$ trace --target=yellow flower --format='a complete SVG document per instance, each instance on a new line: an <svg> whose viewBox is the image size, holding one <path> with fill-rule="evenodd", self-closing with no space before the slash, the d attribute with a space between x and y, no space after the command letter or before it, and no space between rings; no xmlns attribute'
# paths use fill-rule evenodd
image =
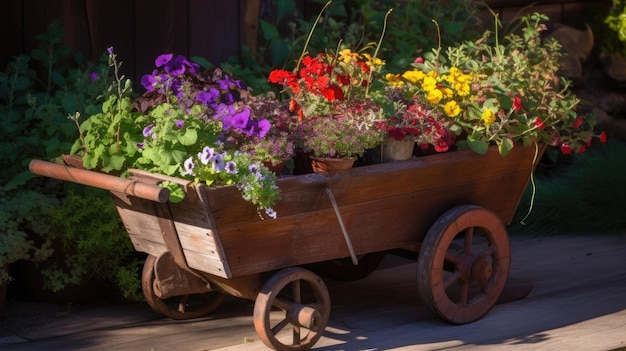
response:
<svg viewBox="0 0 626 351"><path fill-rule="evenodd" d="M362 55L366 58L367 64L370 66L381 66L383 65L383 61L382 60L378 58L372 59L372 57L371 55L367 53L363 53Z"/></svg>
<svg viewBox="0 0 626 351"><path fill-rule="evenodd" d="M436 78L435 78L430 75L425 76L422 83L422 88L427 92L429 92L436 89L437 82Z"/></svg>
<svg viewBox="0 0 626 351"><path fill-rule="evenodd" d="M399 87L403 85L404 83L401 79L400 75L389 73L388 72L385 76L385 78L390 85L395 87Z"/></svg>
<svg viewBox="0 0 626 351"><path fill-rule="evenodd" d="M426 98L429 103L435 105L439 103L443 97L443 94L441 90L437 89L433 89L429 91L428 92Z"/></svg>
<svg viewBox="0 0 626 351"><path fill-rule="evenodd" d="M444 110L445 114L449 117L456 117L461 111L461 109L457 102L453 100L448 102L444 105Z"/></svg>
<svg viewBox="0 0 626 351"><path fill-rule="evenodd" d="M442 89L442 92L446 99L449 99L453 97L454 95L454 91L451 89L446 87Z"/></svg>
<svg viewBox="0 0 626 351"><path fill-rule="evenodd" d="M357 62L360 57L358 53L354 53L349 49L345 49L339 52L339 60L347 64L351 63L353 61Z"/></svg>
<svg viewBox="0 0 626 351"><path fill-rule="evenodd" d="M415 84L423 80L425 76L424 72L421 72L423 71L416 69L412 69L414 70L407 71L402 74L402 77L408 81L414 84Z"/></svg>
<svg viewBox="0 0 626 351"><path fill-rule="evenodd" d="M489 108L487 108L483 113L481 118L487 126L488 126L494 123L495 121L495 117L496 117L493 111Z"/></svg>
<svg viewBox="0 0 626 351"><path fill-rule="evenodd" d="M470 94L470 85L467 83L457 82L459 83L454 84L454 88L458 95L461 96L466 96Z"/></svg>

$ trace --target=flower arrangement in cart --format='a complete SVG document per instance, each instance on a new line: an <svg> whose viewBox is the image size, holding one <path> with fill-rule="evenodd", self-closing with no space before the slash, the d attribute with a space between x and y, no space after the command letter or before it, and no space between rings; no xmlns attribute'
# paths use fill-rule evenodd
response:
<svg viewBox="0 0 626 351"><path fill-rule="evenodd" d="M134 96L130 81L118 74L120 65L112 48L108 48L109 62L115 73L116 81L109 90L101 112L91 116L79 125L80 137L73 146L71 153L81 155L86 169L98 168L106 172L116 171L121 172L134 168L176 177L194 180L207 186L236 185L244 199L257 206L260 214L273 218L277 217L273 207L280 196L275 174L264 165L261 152L245 152L242 143L254 143L275 138L281 135L269 131L273 128L267 119L253 113L255 104L247 100L250 94L244 83L229 76L218 69L208 72L202 72L197 64L180 55L162 54L155 59L155 71L142 77L141 83L146 90L141 96ZM271 151L273 156L281 158L289 157L293 151L285 137L276 139ZM184 190L176 183L166 181L163 185L171 189L171 201L180 201L184 196ZM78 116L74 116L78 125Z"/></svg>
<svg viewBox="0 0 626 351"><path fill-rule="evenodd" d="M388 119L380 123L395 139L412 138L424 149L432 146L438 152L445 152L452 148L467 147L479 153L485 153L490 145L495 144L503 156L517 145L528 146L533 143L544 143L558 148L564 154L584 152L595 136L605 143L607 134L594 135L595 117L591 114L581 114L576 111L580 101L570 90L570 81L558 75L561 46L556 40L543 38L542 33L546 28L544 22L548 20L547 16L536 13L522 18L521 34L511 33L504 37L504 43L499 42L498 32L492 33L488 31L478 41L462 43L445 51L441 48L436 48L424 58L418 57L412 66L403 73L386 75L386 90L382 104Z"/></svg>
<svg viewBox="0 0 626 351"><path fill-rule="evenodd" d="M156 58L154 71L142 77L141 82L146 91L137 97L130 81L119 74L120 65L113 50L109 48L109 62L117 79L106 93L101 112L90 116L79 124L79 115L71 116L79 126L80 135L70 153L82 155L85 168L125 174L126 170L134 168L191 180L209 186L236 186L244 199L255 205L262 217L276 218L275 205L281 198L276 175L267 167L291 159L298 149L315 157L354 158L382 145L389 138L414 142L422 149L443 153L466 147L483 154L494 144L504 156L514 147L543 143L556 147L564 154L584 152L595 136L605 142L606 134L594 135L595 116L576 112L580 101L569 89L569 82L558 76L558 60L561 54L559 42L541 36L547 16L533 14L522 18L522 32L508 34L501 45L498 33L487 32L479 40L444 49L436 48L422 58L418 58L404 73L385 72L384 61L377 56L383 37L359 50L341 47L315 54L302 53L293 70L277 69L270 73L268 81L282 87L287 97L284 101L268 96L254 96L244 83L217 69L206 70L182 56L163 54ZM183 199L185 191L175 182L164 182L171 189L172 201Z"/></svg>

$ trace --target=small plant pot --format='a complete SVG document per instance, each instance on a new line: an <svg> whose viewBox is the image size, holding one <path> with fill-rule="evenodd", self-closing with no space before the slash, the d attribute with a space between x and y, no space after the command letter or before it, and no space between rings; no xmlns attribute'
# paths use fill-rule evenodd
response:
<svg viewBox="0 0 626 351"><path fill-rule="evenodd" d="M415 144L413 140L408 139L398 140L391 137L387 137L383 143L383 162L390 162L407 160L412 157Z"/></svg>
<svg viewBox="0 0 626 351"><path fill-rule="evenodd" d="M357 159L356 155L350 158L329 158L310 156L311 166L314 172L323 174L327 176L332 176L339 173L344 173L353 167L354 163Z"/></svg>

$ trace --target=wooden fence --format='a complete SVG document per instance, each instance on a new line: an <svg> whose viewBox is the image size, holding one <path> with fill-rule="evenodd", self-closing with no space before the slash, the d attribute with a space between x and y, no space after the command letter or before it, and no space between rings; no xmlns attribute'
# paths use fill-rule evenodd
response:
<svg viewBox="0 0 626 351"><path fill-rule="evenodd" d="M228 57L239 54L242 43L253 47L256 43L259 14L267 11L269 0L83 0L3 0L0 6L0 64L2 70L14 55L29 53L37 43L33 36L45 32L48 23L57 19L65 30L64 43L76 51L82 52L87 60L96 60L112 45L120 60L124 62L124 70L129 77L137 81L136 72L145 73L152 69L154 57L165 52L173 52L189 56L201 56L216 64L224 62ZM525 7L525 11L535 10L548 14L552 20L567 23L582 23L588 8L606 1L579 0L575 1L561 0L530 1L526 0L491 0L486 2L505 19L512 17ZM300 0L299 5L304 13L312 12L310 1Z"/></svg>

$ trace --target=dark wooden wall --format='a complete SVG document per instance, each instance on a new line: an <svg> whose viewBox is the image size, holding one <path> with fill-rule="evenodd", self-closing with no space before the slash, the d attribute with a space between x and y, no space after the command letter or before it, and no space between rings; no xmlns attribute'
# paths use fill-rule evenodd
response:
<svg viewBox="0 0 626 351"><path fill-rule="evenodd" d="M36 44L34 36L45 31L49 22L58 19L65 31L64 43L83 53L86 59L96 61L111 45L125 66L124 70L128 76L137 81L137 76L149 72L153 67L154 57L165 52L172 52L189 56L201 56L216 64L223 62L227 57L238 54L242 43L254 44L257 27L255 20L258 16L260 4L270 2L264 0L69 0L2 0L0 7L0 66L2 70L14 55L30 52ZM584 20L586 8L604 1L579 0L575 1L561 0L488 0L487 3L505 19L515 16L521 9L546 13L555 21L567 23L579 23ZM308 0L302 0L305 6ZM535 3L530 7L526 7L530 3Z"/></svg>

